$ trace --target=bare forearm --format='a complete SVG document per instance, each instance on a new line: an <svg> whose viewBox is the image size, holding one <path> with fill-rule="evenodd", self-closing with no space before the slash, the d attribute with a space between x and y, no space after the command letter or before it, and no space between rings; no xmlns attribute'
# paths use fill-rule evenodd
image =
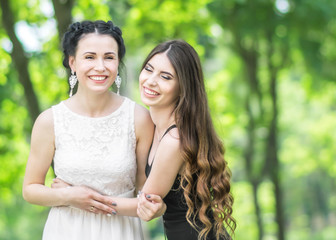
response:
<svg viewBox="0 0 336 240"><path fill-rule="evenodd" d="M136 189L137 192L142 190L145 182L146 180L146 178L142 176L137 176L137 180Z"/></svg>
<svg viewBox="0 0 336 240"><path fill-rule="evenodd" d="M52 189L48 187L41 184L31 184L27 186L24 186L23 191L23 197L27 202L38 205L45 206L59 206L68 205L66 195L66 188Z"/></svg>
<svg viewBox="0 0 336 240"><path fill-rule="evenodd" d="M115 210L117 211L117 215L128 216L134 217L138 217L137 213L137 209L138 199L136 198L120 198L116 197L112 199L116 204L118 206L114 206Z"/></svg>

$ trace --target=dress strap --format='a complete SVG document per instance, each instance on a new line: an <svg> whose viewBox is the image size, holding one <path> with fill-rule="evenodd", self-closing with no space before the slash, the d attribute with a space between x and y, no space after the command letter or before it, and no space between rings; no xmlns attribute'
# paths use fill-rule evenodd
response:
<svg viewBox="0 0 336 240"><path fill-rule="evenodd" d="M147 163L149 162L147 161L146 168L146 172L147 178L151 170L151 168L155 158L156 153L155 151L151 164ZM166 134L172 129L177 127L176 124L174 124L169 127L167 129L159 141L160 143L161 141ZM153 142L152 142L149 149L148 154L149 155L152 148L152 146Z"/></svg>
<svg viewBox="0 0 336 240"><path fill-rule="evenodd" d="M176 124L174 124L170 126L165 132L159 141L161 141L166 134L172 129L177 127Z"/></svg>

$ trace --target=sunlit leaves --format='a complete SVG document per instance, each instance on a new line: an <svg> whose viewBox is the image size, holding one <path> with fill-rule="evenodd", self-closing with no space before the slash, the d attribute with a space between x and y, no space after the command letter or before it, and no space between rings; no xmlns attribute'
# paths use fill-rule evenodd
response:
<svg viewBox="0 0 336 240"><path fill-rule="evenodd" d="M0 99L0 107L1 111L0 116L0 162L1 166L0 171L0 221L0 237L3 239L18 239L17 233L15 230L18 226L17 218L18 220L22 214L22 206L23 200L21 196L22 176L24 170L29 147L27 144L25 125L24 120L28 119L27 110L23 107L18 105L9 99Z"/></svg>
<svg viewBox="0 0 336 240"><path fill-rule="evenodd" d="M206 23L205 19L208 17L208 13L205 7L206 1L167 1L151 0L146 2L140 1L132 1L133 5L129 13L129 18L127 19L125 31L125 38L127 42L131 42L135 46L140 46L144 44L155 44L155 42L162 41L171 38L189 38L187 40L191 41L191 44L196 42L199 33L205 30L203 27Z"/></svg>
<svg viewBox="0 0 336 240"><path fill-rule="evenodd" d="M140 66L147 53L159 42L172 38L183 38L196 48L202 61L209 104L215 127L226 148L226 158L233 172L234 216L238 220L236 239L256 239L258 234L251 183L247 182L246 171L244 164L244 149L247 144L246 126L249 122L245 107L245 98L251 89L246 80L246 68L239 55L239 46L258 53L257 70L261 92L266 94L269 89L268 79L270 75L267 55L271 42L274 49L269 61L276 67L284 67L278 72L279 138L279 154L282 165L280 178L284 191L287 236L289 240L318 239L333 239L335 231L329 220L335 218L336 206L336 156L335 152L336 136L335 126L336 112L336 89L335 85L336 67L336 25L335 18L336 0L322 0L271 1L263 0L176 0L120 1L78 0L72 10L73 20L96 19L111 20L121 27L127 48L126 56L129 82L124 90L127 95L135 94L132 98L139 101L137 82ZM0 29L0 128L0 239L40 239L47 212L46 208L33 206L23 201L21 191L25 163L28 155L31 124L23 96L23 89L18 80L18 69L14 69L10 56L12 46L4 29ZM67 98L67 74L62 65L62 56L51 0L19 0L10 2L16 21L24 24L39 46L26 53L29 58L29 73L43 110L55 103ZM265 96L261 104L266 110L263 115L257 100L252 98L251 108L254 116L260 116L255 133L255 156L253 174L259 174L263 146L260 142L265 141L267 122L270 117L270 96ZM275 200L272 194L274 189L268 180L259 186L258 195L262 209L261 213L267 239L275 239L276 226L274 222ZM147 225L161 239L161 232L154 221ZM288 10L280 6L281 2L289 2ZM48 172L47 185L51 182L52 172ZM21 40L29 37L21 30ZM32 223L30 219L39 219L38 223ZM18 228L28 229L21 233ZM47 27L48 31L41 31Z"/></svg>
<svg viewBox="0 0 336 240"><path fill-rule="evenodd" d="M248 182L240 181L235 183L233 190L234 200L234 207L233 205L234 216L238 223L235 235L236 239L257 239L257 234L258 236L256 225L256 221L253 203L252 192L252 187Z"/></svg>
<svg viewBox="0 0 336 240"><path fill-rule="evenodd" d="M98 20L102 20L106 21L111 20L111 16L109 14L109 10L107 6L108 1L94 0L86 1L88 0L77 0L75 5L73 9L73 15L74 21L91 20L93 21Z"/></svg>
<svg viewBox="0 0 336 240"><path fill-rule="evenodd" d="M9 70L9 66L11 61L9 54L1 49L0 52L0 85L4 85L7 81L7 79L6 74L7 74Z"/></svg>

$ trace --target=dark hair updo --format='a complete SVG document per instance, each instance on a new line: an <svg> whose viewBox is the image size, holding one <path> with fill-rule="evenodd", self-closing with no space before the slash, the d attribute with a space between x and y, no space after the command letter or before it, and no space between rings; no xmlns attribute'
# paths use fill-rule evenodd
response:
<svg viewBox="0 0 336 240"><path fill-rule="evenodd" d="M96 33L104 35L109 35L115 39L118 45L118 51L119 65L123 66L123 61L122 61L126 51L123 38L122 37L122 32L120 28L116 26L110 21L106 22L101 20L93 21L95 22L86 20L81 22L76 22L70 25L67 32L64 34L62 42L63 51L64 55L63 64L66 68L70 68L69 63L69 56L74 56L76 52L79 40L84 36L91 33Z"/></svg>

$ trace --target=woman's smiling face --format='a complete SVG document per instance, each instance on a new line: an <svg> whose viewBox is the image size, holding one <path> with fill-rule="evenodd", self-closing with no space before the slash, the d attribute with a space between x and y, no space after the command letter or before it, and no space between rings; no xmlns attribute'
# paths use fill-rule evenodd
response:
<svg viewBox="0 0 336 240"><path fill-rule="evenodd" d="M145 66L142 70L139 77L139 83L141 96L141 100L148 106L153 107L163 107L173 105L175 105L179 95L179 83L176 74L175 70L166 54L167 53L160 53L155 55L147 62Z"/></svg>
<svg viewBox="0 0 336 240"><path fill-rule="evenodd" d="M114 38L108 35L97 34L95 33L86 34L82 39L79 40L75 56L69 56L69 64L72 70L76 73L79 83L78 91L92 91L98 93L106 92L111 86L115 80L118 72L119 59L118 54L118 45Z"/></svg>

